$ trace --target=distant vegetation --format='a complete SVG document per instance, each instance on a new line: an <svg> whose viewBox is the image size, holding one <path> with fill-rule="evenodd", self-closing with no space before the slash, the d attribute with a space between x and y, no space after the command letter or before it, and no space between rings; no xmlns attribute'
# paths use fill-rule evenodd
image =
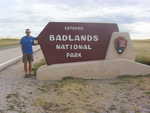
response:
<svg viewBox="0 0 150 113"><path fill-rule="evenodd" d="M19 45L19 39L12 39L6 38L8 39L0 39L0 48L4 48L15 47L15 46Z"/></svg>
<svg viewBox="0 0 150 113"><path fill-rule="evenodd" d="M142 63L150 65L150 40L137 40L133 41L134 43L133 42L134 46L136 53L136 61Z"/></svg>

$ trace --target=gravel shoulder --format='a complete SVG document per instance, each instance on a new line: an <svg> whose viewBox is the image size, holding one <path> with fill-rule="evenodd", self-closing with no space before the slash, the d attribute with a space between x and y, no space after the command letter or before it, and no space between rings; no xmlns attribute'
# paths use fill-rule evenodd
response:
<svg viewBox="0 0 150 113"><path fill-rule="evenodd" d="M10 67L0 73L0 113L150 113L150 76L140 77L125 77L113 79L101 80L88 80L76 78L65 78L60 81L39 81L34 78L29 78L25 79L23 72L23 66L21 62L18 62L17 64ZM43 58L41 51L38 51L35 55L36 62Z"/></svg>

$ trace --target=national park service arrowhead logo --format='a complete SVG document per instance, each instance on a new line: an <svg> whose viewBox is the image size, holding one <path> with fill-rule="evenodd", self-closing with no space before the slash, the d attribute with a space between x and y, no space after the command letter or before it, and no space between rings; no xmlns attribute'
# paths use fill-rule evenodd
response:
<svg viewBox="0 0 150 113"><path fill-rule="evenodd" d="M121 36L115 39L115 48L118 54L122 54L124 52L127 47L127 40L123 37Z"/></svg>

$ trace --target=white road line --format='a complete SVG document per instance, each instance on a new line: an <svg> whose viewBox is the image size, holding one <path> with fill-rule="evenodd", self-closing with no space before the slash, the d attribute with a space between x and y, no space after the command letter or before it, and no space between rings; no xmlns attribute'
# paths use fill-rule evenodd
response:
<svg viewBox="0 0 150 113"><path fill-rule="evenodd" d="M1 71L7 67L18 62L20 59L21 61L22 56L20 56L9 60L5 62L0 64L0 71Z"/></svg>
<svg viewBox="0 0 150 113"><path fill-rule="evenodd" d="M0 67L9 63L17 60L21 58L23 56L20 56L9 60L5 62L0 64Z"/></svg>

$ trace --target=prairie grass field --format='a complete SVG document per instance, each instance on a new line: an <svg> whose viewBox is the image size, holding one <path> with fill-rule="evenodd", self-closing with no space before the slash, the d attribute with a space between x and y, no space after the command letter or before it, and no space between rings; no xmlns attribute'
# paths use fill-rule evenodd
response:
<svg viewBox="0 0 150 113"><path fill-rule="evenodd" d="M142 63L150 65L150 40L135 40L134 39L133 44L136 54L136 61Z"/></svg>
<svg viewBox="0 0 150 113"><path fill-rule="evenodd" d="M0 49L11 48L11 47L15 47L19 45L19 39L12 39L8 38L6 39L0 39Z"/></svg>

